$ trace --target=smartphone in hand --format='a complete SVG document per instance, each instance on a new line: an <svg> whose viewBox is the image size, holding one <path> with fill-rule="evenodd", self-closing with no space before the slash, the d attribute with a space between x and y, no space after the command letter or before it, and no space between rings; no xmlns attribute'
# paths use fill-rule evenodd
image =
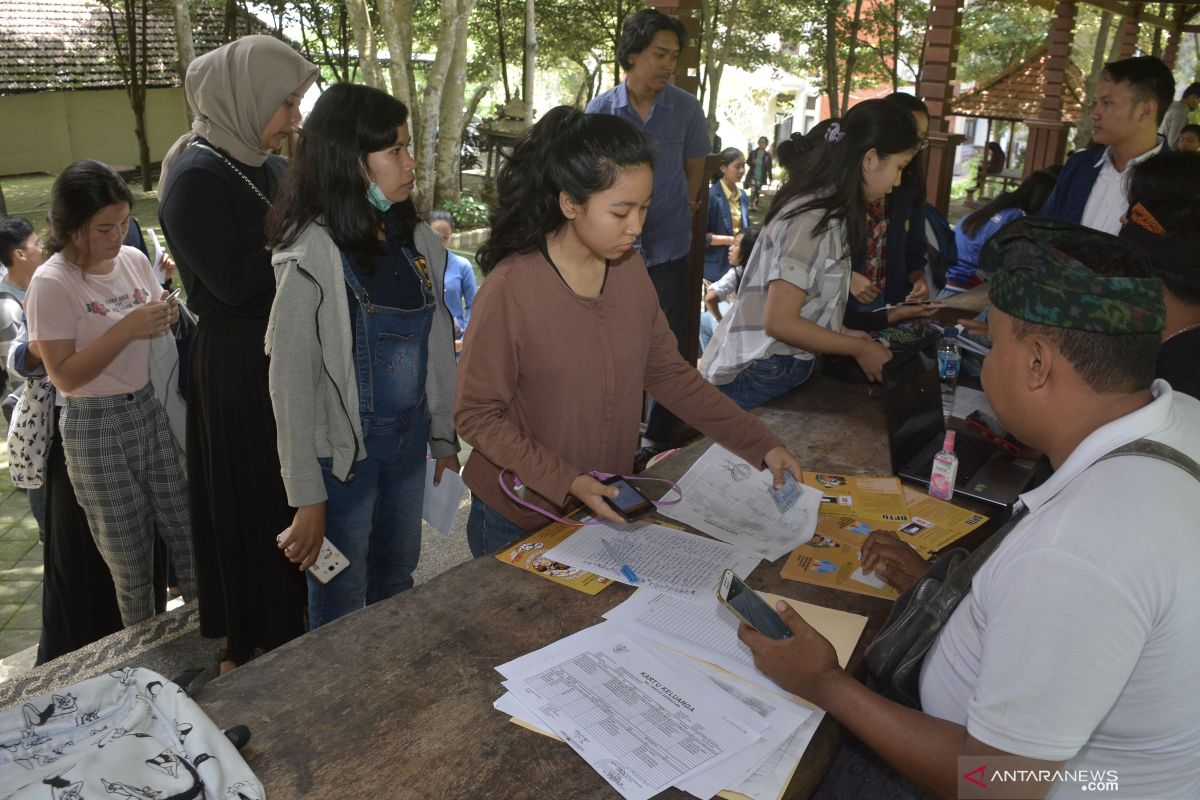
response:
<svg viewBox="0 0 1200 800"><path fill-rule="evenodd" d="M726 569L717 590L718 600L737 616L743 622L762 634L774 639L790 638L792 633L775 610L754 591L747 586L732 570Z"/></svg>
<svg viewBox="0 0 1200 800"><path fill-rule="evenodd" d="M625 478L619 475L615 475L600 482L607 486L617 486L619 493L616 498L603 497L604 501L626 521L631 521L652 511L655 507L652 501L644 495Z"/></svg>

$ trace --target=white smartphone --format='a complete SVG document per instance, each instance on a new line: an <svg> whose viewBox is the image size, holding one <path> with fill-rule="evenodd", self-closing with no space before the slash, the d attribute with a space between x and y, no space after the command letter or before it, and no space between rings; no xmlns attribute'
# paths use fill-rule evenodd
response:
<svg viewBox="0 0 1200 800"><path fill-rule="evenodd" d="M325 585L349 566L351 562L325 537L315 562L308 568L307 572L320 582ZM285 536L290 535L290 527L277 536L277 542L283 542Z"/></svg>
<svg viewBox="0 0 1200 800"><path fill-rule="evenodd" d="M339 550L326 538L323 542L316 561L306 571L322 584L327 584L351 564L343 553Z"/></svg>
<svg viewBox="0 0 1200 800"><path fill-rule="evenodd" d="M748 587L732 570L726 569L717 590L717 599L742 621L760 633L774 639L791 638L791 632L775 610L769 605L753 590Z"/></svg>
<svg viewBox="0 0 1200 800"><path fill-rule="evenodd" d="M182 288L176 288L165 298L163 302L169 303L176 300L180 297L182 292Z"/></svg>

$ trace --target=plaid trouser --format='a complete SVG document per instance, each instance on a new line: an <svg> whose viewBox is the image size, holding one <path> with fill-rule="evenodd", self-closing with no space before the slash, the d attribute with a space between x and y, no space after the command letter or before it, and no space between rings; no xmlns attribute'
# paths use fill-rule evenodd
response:
<svg viewBox="0 0 1200 800"><path fill-rule="evenodd" d="M153 552L156 532L165 541L185 598L196 597L187 484L180 457L171 437L167 416L148 385L138 392L104 397L67 397L60 424L68 473L99 550L111 572L123 622L127 627L155 614L153 582Z"/></svg>

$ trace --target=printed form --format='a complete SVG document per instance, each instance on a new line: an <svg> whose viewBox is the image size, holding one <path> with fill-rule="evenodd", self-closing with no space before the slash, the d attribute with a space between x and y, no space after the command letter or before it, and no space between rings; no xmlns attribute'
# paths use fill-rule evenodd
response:
<svg viewBox="0 0 1200 800"><path fill-rule="evenodd" d="M748 725L757 728L760 738L746 749L714 762L689 778L674 782L676 787L702 798L708 798L727 788L756 800L776 800L786 787L823 714L786 696L740 679L712 665L687 657L656 643L628 634L670 666L673 673L695 671L710 683L709 690L718 689L737 700L748 713ZM544 735L560 738L549 730L549 725L511 693L506 693L494 702L495 708L511 717L514 722ZM563 650L524 656L524 669L544 667L563 655ZM607 622L592 628L594 635L615 635L625 629L615 623ZM503 665L501 672L510 671L510 665Z"/></svg>
<svg viewBox="0 0 1200 800"><path fill-rule="evenodd" d="M641 589L604 615L605 619L616 622L647 638L692 657L710 662L750 682L769 688L774 686L754 666L751 651L736 637L740 621L713 596L710 602L681 602L678 598ZM763 593L763 598L773 607L776 600L784 599L811 625L834 645L841 666L845 666L866 625L866 617Z"/></svg>
<svg viewBox="0 0 1200 800"><path fill-rule="evenodd" d="M621 566L606 549L602 540L606 540L638 577L637 585L692 600L712 596L726 567L744 579L760 561L728 544L654 524L621 525L588 524L543 555L546 559L589 571L615 581L631 583L620 571Z"/></svg>
<svg viewBox="0 0 1200 800"><path fill-rule="evenodd" d="M567 742L627 800L645 800L677 782L685 780L757 742L764 725L731 696L713 689L696 671L672 669L635 638L610 626L601 625L579 632L548 647L496 668L508 679L503 682L516 701L531 712L529 721L545 726Z"/></svg>
<svg viewBox="0 0 1200 800"><path fill-rule="evenodd" d="M661 513L749 553L774 561L811 538L817 523L820 493L810 487L802 486L801 496L785 513L781 513L769 494L774 480L769 470L761 471L714 443L683 476L678 485L684 499L679 505L659 508Z"/></svg>

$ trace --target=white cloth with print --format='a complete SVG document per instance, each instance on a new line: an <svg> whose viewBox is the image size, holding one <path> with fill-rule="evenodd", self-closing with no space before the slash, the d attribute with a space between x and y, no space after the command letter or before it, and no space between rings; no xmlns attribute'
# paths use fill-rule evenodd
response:
<svg viewBox="0 0 1200 800"><path fill-rule="evenodd" d="M0 797L4 800L36 800L115 797L138 798L196 797L205 800L265 800L263 787L233 745L200 708L177 685L146 669L126 669L97 677L25 702L0 713Z"/></svg>

